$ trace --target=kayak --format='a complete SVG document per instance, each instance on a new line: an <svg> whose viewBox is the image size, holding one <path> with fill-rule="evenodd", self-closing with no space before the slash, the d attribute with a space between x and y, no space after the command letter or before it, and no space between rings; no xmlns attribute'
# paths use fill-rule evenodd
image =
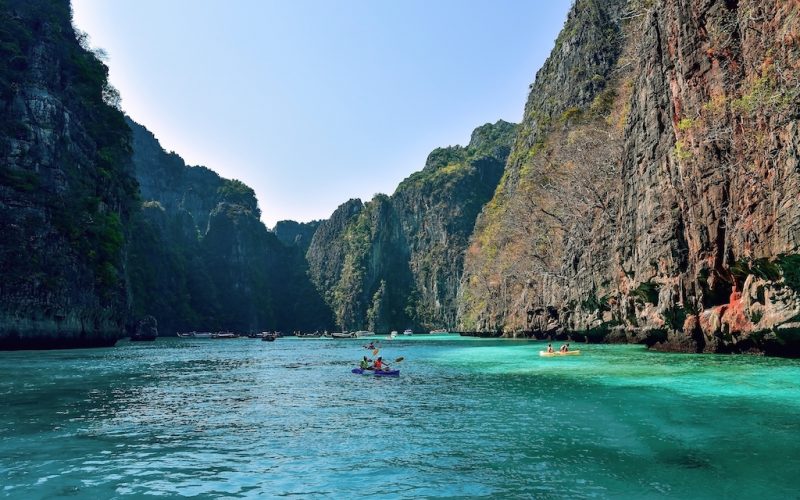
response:
<svg viewBox="0 0 800 500"><path fill-rule="evenodd" d="M384 376L393 376L395 377L400 375L400 369L394 370L385 371L373 370L366 370L359 368L355 368L350 371L355 374L367 375Z"/></svg>
<svg viewBox="0 0 800 500"><path fill-rule="evenodd" d="M539 355L543 357L571 356L575 356L580 355L580 350L576 350L574 351L561 352L557 351L553 352L539 351Z"/></svg>

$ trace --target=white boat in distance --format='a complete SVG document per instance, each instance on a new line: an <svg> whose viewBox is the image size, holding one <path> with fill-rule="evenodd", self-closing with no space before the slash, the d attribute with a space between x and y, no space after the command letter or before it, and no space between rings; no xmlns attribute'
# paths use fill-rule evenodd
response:
<svg viewBox="0 0 800 500"><path fill-rule="evenodd" d="M233 332L190 332L186 333L177 333L178 337L185 338L192 338L215 339L226 339L241 338L241 336Z"/></svg>
<svg viewBox="0 0 800 500"><path fill-rule="evenodd" d="M177 336L183 338L212 338L216 334L209 332L196 332L192 332L184 333L177 333Z"/></svg>
<svg viewBox="0 0 800 500"><path fill-rule="evenodd" d="M355 338L355 335L356 336L354 332L335 332L330 335L334 338Z"/></svg>
<svg viewBox="0 0 800 500"><path fill-rule="evenodd" d="M370 331L358 331L353 335L358 338L375 336L375 333Z"/></svg>
<svg viewBox="0 0 800 500"><path fill-rule="evenodd" d="M406 329L405 331L404 329L403 335L413 335L413 331L410 329Z"/></svg>

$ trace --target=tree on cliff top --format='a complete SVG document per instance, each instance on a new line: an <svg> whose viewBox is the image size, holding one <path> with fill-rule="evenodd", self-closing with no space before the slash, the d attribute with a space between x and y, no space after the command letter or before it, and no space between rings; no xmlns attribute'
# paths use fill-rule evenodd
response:
<svg viewBox="0 0 800 500"><path fill-rule="evenodd" d="M231 180L225 180L222 186L218 188L219 201L240 205L251 211L256 217L260 217L261 213L257 201L254 190L239 180L233 179Z"/></svg>

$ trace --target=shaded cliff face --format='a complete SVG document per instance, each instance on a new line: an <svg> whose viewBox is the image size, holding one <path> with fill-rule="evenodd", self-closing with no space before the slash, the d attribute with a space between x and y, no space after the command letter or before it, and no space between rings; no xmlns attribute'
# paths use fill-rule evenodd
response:
<svg viewBox="0 0 800 500"><path fill-rule="evenodd" d="M379 195L366 204L352 200L338 208L329 220L322 223L315 234L307 255L313 280L333 309L339 326L348 329L367 329L384 332L412 327L425 329L451 327L455 324L456 298L466 244L481 206L490 198L501 176L516 130L514 125L502 121L477 128L468 147L440 148L431 153L424 169L405 180L391 197Z"/></svg>
<svg viewBox="0 0 800 500"><path fill-rule="evenodd" d="M204 232L207 228L209 215L219 201L218 191L225 181L215 172L203 166L188 166L180 156L173 152L166 153L153 134L143 126L126 117L126 122L132 131L132 143L134 163L136 167L136 177L140 187L141 198L145 200L158 201L167 212L186 211L194 218L195 225Z"/></svg>
<svg viewBox="0 0 800 500"><path fill-rule="evenodd" d="M663 0L656 2L577 2L548 61L532 88L521 133L512 153L505 181L482 215L468 253L460 318L463 327L549 335L576 330L597 339L645 342L665 349L721 351L753 349L791 354L798 306L796 281L797 171L798 25L798 2L702 1ZM560 79L561 73L587 60L599 63L591 80L605 85L595 87ZM560 80L561 91L551 84Z"/></svg>
<svg viewBox="0 0 800 500"><path fill-rule="evenodd" d="M144 201L141 212L134 218L129 263L134 318L153 314L163 335L185 330L234 330L240 332L258 332L264 330L324 329L333 325L330 312L307 277L303 251L295 246L286 246L261 223L257 201L253 190L239 181L223 179L207 168L187 166L177 154L165 152L152 134L139 124L129 120L133 135L133 161Z"/></svg>
<svg viewBox="0 0 800 500"><path fill-rule="evenodd" d="M7 0L0 2L0 57L0 235L0 267L3 279L0 285L0 348L73 347L110 344L123 334L127 305L123 254L126 246L125 227L136 196L136 183L130 174L130 138L121 113L109 104L115 93L107 83L107 68L80 44L71 25L69 1L25 1Z"/></svg>
<svg viewBox="0 0 800 500"><path fill-rule="evenodd" d="M322 221L313 221L306 223L301 223L290 220L278 221L273 229L274 233L281 242L288 247L295 247L304 254L308 249L311 243L314 234Z"/></svg>

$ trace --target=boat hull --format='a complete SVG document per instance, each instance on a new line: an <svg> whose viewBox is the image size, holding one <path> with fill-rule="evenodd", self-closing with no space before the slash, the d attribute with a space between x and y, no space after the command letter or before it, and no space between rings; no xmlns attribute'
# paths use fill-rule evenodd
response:
<svg viewBox="0 0 800 500"><path fill-rule="evenodd" d="M560 352L561 351L552 352L540 351L539 354L542 357L548 357L571 356L576 356L580 355L581 351L579 349L574 351Z"/></svg>
<svg viewBox="0 0 800 500"><path fill-rule="evenodd" d="M350 371L355 374L366 375L381 376L396 377L400 375L400 370L379 371L373 370L366 370L359 368L355 368Z"/></svg>

